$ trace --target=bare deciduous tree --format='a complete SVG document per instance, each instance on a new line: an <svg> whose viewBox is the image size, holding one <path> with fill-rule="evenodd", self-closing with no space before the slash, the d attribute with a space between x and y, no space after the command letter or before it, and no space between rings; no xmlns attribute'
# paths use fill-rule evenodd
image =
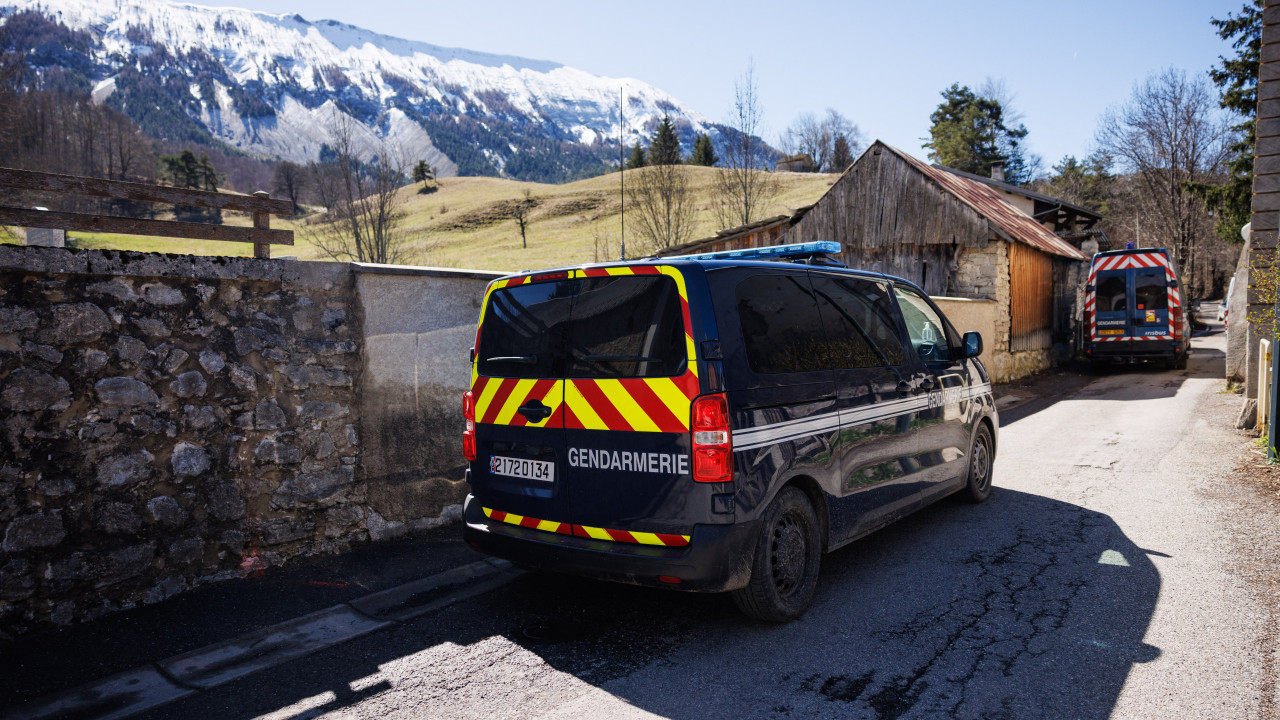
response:
<svg viewBox="0 0 1280 720"><path fill-rule="evenodd" d="M334 259L354 259L361 262L394 263L404 259L406 235L401 228L405 198L399 191L404 184L406 163L402 153L385 141L377 142L374 156L369 161L361 161L356 120L335 110L330 121L330 146L334 154L332 161L312 163L310 167L315 195L327 211L307 232L321 250Z"/></svg>
<svg viewBox="0 0 1280 720"><path fill-rule="evenodd" d="M632 226L640 239L642 248L648 251L654 251L678 245L691 239L696 213L694 198L688 183L686 166L669 164L645 167L633 172L626 188L628 207L632 209L635 219Z"/></svg>
<svg viewBox="0 0 1280 720"><path fill-rule="evenodd" d="M1190 182L1216 181L1221 179L1231 137L1227 122L1218 109L1216 99L1206 80L1175 69L1167 69L1152 74L1136 86L1129 100L1105 112L1095 136L1098 148L1115 159L1122 172L1132 174L1142 225L1142 234L1163 239L1164 243L1172 245L1180 265L1188 275L1188 285L1194 285L1196 270L1196 249L1206 228L1204 207L1185 185Z"/></svg>
<svg viewBox="0 0 1280 720"><path fill-rule="evenodd" d="M300 199L306 187L308 174L303 166L286 160L280 160L274 169L273 190L277 195L289 199L292 205L293 215L298 216L301 207Z"/></svg>
<svg viewBox="0 0 1280 720"><path fill-rule="evenodd" d="M850 155L857 155L861 150L863 141L861 132L856 125L834 109L828 108L825 116L820 118L811 113L803 113L784 131L781 141L782 149L789 154L806 154L813 160L815 172L840 172L846 169L833 167L836 139L843 136L848 144Z"/></svg>
<svg viewBox="0 0 1280 720"><path fill-rule="evenodd" d="M713 190L715 195L714 210L721 225L727 227L748 224L758 219L765 205L778 194L780 187L778 179L767 170L770 166L769 149L760 136L763 131L763 114L752 64L740 79L735 81L735 93L729 126L722 149L721 166L714 177Z"/></svg>
<svg viewBox="0 0 1280 720"><path fill-rule="evenodd" d="M539 204L539 200L533 195L531 190L524 189L522 199L516 201L511 207L511 217L516 220L520 231L522 242L522 249L527 249L527 241L526 232L530 216L532 212Z"/></svg>
<svg viewBox="0 0 1280 720"><path fill-rule="evenodd" d="M1046 173L1044 160L1040 155L1028 152L1021 142L1015 143L1011 134L1003 133L996 137L1000 150L1008 159L1005 168L1006 176L1019 176L1028 181L1043 177ZM1009 88L1005 79L988 76L976 90L977 96L997 103L1001 107L1003 124L1008 128L1024 127L1025 114L1016 107L1017 94Z"/></svg>

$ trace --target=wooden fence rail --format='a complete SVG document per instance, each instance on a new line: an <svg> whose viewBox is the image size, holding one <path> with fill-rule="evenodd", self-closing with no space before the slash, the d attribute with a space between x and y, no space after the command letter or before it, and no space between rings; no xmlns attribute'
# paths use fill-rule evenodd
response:
<svg viewBox="0 0 1280 720"><path fill-rule="evenodd" d="M53 212L0 206L0 224L39 228L131 234L148 236L253 243L256 258L270 258L270 245L293 245L293 231L270 228L270 215L292 215L292 204L287 200L270 198L268 193L260 191L250 195L239 195L114 180L107 180L5 168L0 168L0 188L144 202L176 204L202 208L252 213L253 227L241 227L193 222L152 220L81 213Z"/></svg>

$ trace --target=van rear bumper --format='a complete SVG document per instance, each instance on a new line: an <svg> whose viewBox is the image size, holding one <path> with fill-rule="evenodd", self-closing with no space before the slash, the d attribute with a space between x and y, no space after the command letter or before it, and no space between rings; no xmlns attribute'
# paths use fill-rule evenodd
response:
<svg viewBox="0 0 1280 720"><path fill-rule="evenodd" d="M1173 359L1186 353L1186 341L1168 340L1118 340L1107 342L1089 342L1084 345L1086 357L1098 361L1107 361L1121 363L1166 360Z"/></svg>
<svg viewBox="0 0 1280 720"><path fill-rule="evenodd" d="M702 592L721 592L745 586L748 581L758 533L759 521L727 525L696 525L688 547L673 548L604 541L540 531L492 521L485 517L474 497L468 495L464 507L464 541L479 551L533 568L636 585ZM660 581L659 576L681 579L678 584Z"/></svg>

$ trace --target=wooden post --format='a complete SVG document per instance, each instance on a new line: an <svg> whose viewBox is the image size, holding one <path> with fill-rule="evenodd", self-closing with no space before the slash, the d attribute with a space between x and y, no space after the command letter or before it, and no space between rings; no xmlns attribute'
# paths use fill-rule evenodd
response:
<svg viewBox="0 0 1280 720"><path fill-rule="evenodd" d="M265 212L253 212L253 225L255 229L266 230L270 228L270 214ZM254 257L258 259L270 259L270 245L266 242L254 242ZM269 192L260 190L253 193L254 197L269 198L270 196Z"/></svg>

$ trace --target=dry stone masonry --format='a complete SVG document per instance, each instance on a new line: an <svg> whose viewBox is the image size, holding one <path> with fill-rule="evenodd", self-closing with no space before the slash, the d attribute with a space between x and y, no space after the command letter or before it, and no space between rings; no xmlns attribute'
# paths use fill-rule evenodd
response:
<svg viewBox="0 0 1280 720"><path fill-rule="evenodd" d="M386 418L360 418L360 387L367 354L355 265L0 246L0 633L11 636L48 622L63 624L166 598L201 583L237 577L299 555L342 551L352 544L456 516L463 489L453 456L437 460L446 467L381 468L394 476L398 494L434 500L406 515L394 501L370 508L362 461L362 422L386 428ZM434 388L450 405L422 410L436 420L416 432L454 444L461 420L457 401L466 378L464 346L439 348L451 370L447 389ZM470 278L464 294L480 296L487 278ZM453 334L466 343L466 327ZM388 496L385 479L377 492Z"/></svg>

